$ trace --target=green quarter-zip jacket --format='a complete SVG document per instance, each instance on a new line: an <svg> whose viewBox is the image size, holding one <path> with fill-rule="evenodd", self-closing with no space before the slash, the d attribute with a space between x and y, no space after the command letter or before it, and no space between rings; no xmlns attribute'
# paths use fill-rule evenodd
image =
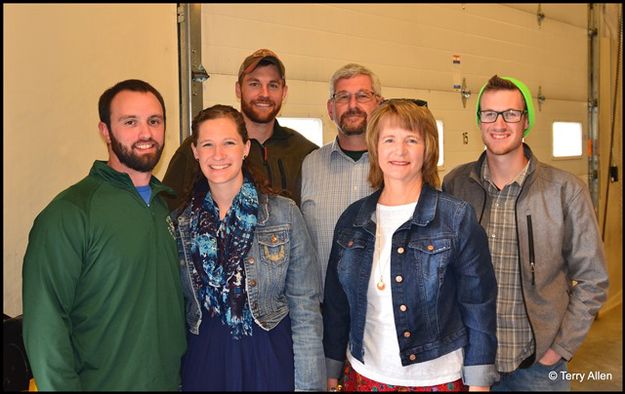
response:
<svg viewBox="0 0 625 394"><path fill-rule="evenodd" d="M59 194L37 217L31 230L23 267L24 342L38 390L179 390L180 359L186 348L184 321L184 308L173 227L168 215L168 209L160 194L173 192L154 177L150 181L152 192L150 204L146 204L136 190L129 176L111 169L104 161L95 161L88 176Z"/></svg>

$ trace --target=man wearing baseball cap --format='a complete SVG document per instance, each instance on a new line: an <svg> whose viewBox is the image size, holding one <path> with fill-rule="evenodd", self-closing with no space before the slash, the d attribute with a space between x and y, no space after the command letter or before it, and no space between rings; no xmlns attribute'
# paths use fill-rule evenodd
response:
<svg viewBox="0 0 625 394"><path fill-rule="evenodd" d="M477 103L476 119L486 148L477 161L462 165L450 172L443 180L443 189L471 203L489 239L489 246L498 284L497 313L497 329L498 349L495 363L501 379L492 387L492 391L557 391L570 390L570 381L566 379L567 364L586 336L599 309L605 301L608 282L605 258L596 218L588 188L577 176L540 162L523 141L535 124L535 114L530 91L524 83L514 78L494 75L481 89Z"/></svg>
<svg viewBox="0 0 625 394"><path fill-rule="evenodd" d="M254 172L267 178L270 187L277 192L293 199L299 207L300 199L301 168L304 157L316 148L316 145L292 129L280 125L276 119L288 90L286 83L284 65L276 53L268 49L258 49L243 60L238 72L238 79L235 85L235 94L240 100L241 110L251 142L250 154L246 159ZM191 149L191 137L187 137L183 142L173 156L162 182L176 190L177 198L168 200L168 205L172 210L181 205L184 194L192 187L195 162Z"/></svg>

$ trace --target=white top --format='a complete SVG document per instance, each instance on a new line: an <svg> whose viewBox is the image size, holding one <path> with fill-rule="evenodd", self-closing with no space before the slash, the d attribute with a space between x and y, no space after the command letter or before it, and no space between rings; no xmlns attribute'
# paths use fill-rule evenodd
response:
<svg viewBox="0 0 625 394"><path fill-rule="evenodd" d="M433 360L402 367L393 311L391 287L390 262L393 233L404 223L412 218L417 202L398 206L388 206L377 204L376 215L377 226L375 247L371 274L368 286L366 320L363 342L364 350L364 364L354 358L348 350L347 357L356 372L371 379L388 384L406 386L430 386L454 381L460 378L463 361L463 350L459 349ZM384 289L380 290L377 286L381 276L384 284Z"/></svg>

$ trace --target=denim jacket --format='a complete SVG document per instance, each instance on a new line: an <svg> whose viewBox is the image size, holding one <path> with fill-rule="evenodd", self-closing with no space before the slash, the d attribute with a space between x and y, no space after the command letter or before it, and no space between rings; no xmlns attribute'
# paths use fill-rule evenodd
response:
<svg viewBox="0 0 625 394"><path fill-rule="evenodd" d="M490 386L497 377L494 364L497 346L496 333L496 303L497 287L485 233L476 220L474 211L469 204L424 184L412 219L401 225L393 234L391 258L391 286L394 320L402 365L409 365L434 359L460 348L464 349L463 381L468 385ZM344 360L347 346L354 357L364 363L363 337L366 323L367 293L374 251L376 226L375 219L376 206L382 189L349 206L337 222L325 283L324 304L324 347L329 377L336 377Z"/></svg>
<svg viewBox="0 0 625 394"><path fill-rule="evenodd" d="M294 352L295 386L296 391L317 391L326 389L326 378L322 344L322 321L319 302L320 296L319 265L314 254L312 244L300 211L292 200L278 196L268 196L259 192L259 203L257 223L252 246L244 260L248 301L255 322L263 329L268 331L274 328L286 315L290 315ZM190 215L190 205L172 214L176 228L176 239L178 245L182 284L186 306L186 320L190 332L197 335L202 319L202 314L200 305L191 275L193 264L191 260Z"/></svg>

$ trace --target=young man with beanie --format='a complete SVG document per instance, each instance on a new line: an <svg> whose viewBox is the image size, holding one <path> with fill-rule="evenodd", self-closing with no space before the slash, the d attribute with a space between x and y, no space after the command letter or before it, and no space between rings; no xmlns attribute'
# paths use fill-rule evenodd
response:
<svg viewBox="0 0 625 394"><path fill-rule="evenodd" d="M283 63L274 52L268 49L259 49L247 57L240 66L238 73L238 79L235 85L235 92L241 103L241 109L250 139L251 147L249 155L246 159L255 173L267 178L270 187L277 192L293 199L299 207L300 199L301 166L305 156L316 148L316 145L292 129L280 125L276 119L288 90L285 78L285 68ZM178 196L167 201L172 210L180 205L185 194L192 187L195 162L191 149L191 137L187 137L172 157L163 180L165 184L173 188Z"/></svg>
<svg viewBox="0 0 625 394"><path fill-rule="evenodd" d="M501 379L492 387L492 391L535 391L570 390L570 381L566 378L567 364L586 336L598 311L606 299L608 279L603 248L591 199L586 185L575 175L540 162L523 141L535 123L532 95L526 85L517 79L495 75L481 89L477 104L477 121L486 150L477 161L462 165L450 172L443 180L443 190L470 202L487 234L498 285L497 312L497 329L498 347L496 364Z"/></svg>

